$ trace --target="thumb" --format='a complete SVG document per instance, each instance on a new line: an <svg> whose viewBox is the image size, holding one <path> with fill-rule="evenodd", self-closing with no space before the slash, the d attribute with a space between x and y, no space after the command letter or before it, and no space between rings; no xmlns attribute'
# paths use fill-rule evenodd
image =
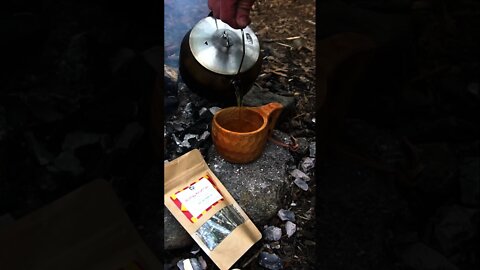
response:
<svg viewBox="0 0 480 270"><path fill-rule="evenodd" d="M244 28L248 25L249 25L251 21L250 18L250 12L254 3L254 0L239 0L238 2L236 16L236 20L237 24L240 28Z"/></svg>

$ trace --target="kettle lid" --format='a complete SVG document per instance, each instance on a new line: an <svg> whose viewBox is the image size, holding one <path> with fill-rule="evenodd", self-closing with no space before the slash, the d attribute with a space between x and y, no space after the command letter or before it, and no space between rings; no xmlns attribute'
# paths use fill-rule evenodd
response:
<svg viewBox="0 0 480 270"><path fill-rule="evenodd" d="M260 54L260 47L258 39L250 27L246 27L243 32L239 29L234 29L222 21L209 16L201 20L192 28L189 38L189 46L192 53L196 60L204 67L213 72L225 75L233 75L237 74L241 64L241 72L247 71L254 66L258 59ZM245 53L242 63L243 49L242 32L244 36Z"/></svg>

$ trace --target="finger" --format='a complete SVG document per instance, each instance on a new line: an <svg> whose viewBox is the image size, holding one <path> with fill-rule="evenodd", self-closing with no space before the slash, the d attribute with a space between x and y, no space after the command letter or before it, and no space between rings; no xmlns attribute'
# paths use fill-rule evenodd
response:
<svg viewBox="0 0 480 270"><path fill-rule="evenodd" d="M232 27L235 28L239 28L239 27L236 22L236 13L237 1L235 0L222 0L220 3L220 19L224 22L228 24Z"/></svg>
<svg viewBox="0 0 480 270"><path fill-rule="evenodd" d="M239 0L237 8L236 17L236 21L237 25L241 28L245 28L246 26L250 24L251 20L250 19L250 12L252 8L254 1L255 0Z"/></svg>
<svg viewBox="0 0 480 270"><path fill-rule="evenodd" d="M212 11L213 15L213 17L218 18L220 17L220 0L208 0L208 8Z"/></svg>

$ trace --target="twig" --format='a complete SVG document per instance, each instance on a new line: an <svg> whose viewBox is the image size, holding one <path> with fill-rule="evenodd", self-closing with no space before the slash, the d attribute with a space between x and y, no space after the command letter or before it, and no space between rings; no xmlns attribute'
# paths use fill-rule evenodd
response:
<svg viewBox="0 0 480 270"><path fill-rule="evenodd" d="M290 47L288 48L293 49L293 46L286 44L278 42L276 42L277 44L285 47Z"/></svg>
<svg viewBox="0 0 480 270"><path fill-rule="evenodd" d="M302 36L295 36L291 37L284 38L270 39L264 39L263 42L274 42L283 41L288 40L286 41L294 40L302 38Z"/></svg>
<svg viewBox="0 0 480 270"><path fill-rule="evenodd" d="M315 26L316 24L314 21L310 20L305 20L306 22L310 24Z"/></svg>
<svg viewBox="0 0 480 270"><path fill-rule="evenodd" d="M270 70L271 73L281 76L286 77L288 77L288 75L284 73L274 70Z"/></svg>
<svg viewBox="0 0 480 270"><path fill-rule="evenodd" d="M294 40L302 38L301 36L295 36L293 37L289 37L284 40Z"/></svg>
<svg viewBox="0 0 480 270"><path fill-rule="evenodd" d="M305 115L307 113L302 113L300 114L299 114L292 118L293 119L291 120L296 119L300 117Z"/></svg>

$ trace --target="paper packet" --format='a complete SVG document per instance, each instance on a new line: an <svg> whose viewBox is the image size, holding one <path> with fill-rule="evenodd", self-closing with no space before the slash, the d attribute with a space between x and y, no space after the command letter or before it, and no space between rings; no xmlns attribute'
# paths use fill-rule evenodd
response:
<svg viewBox="0 0 480 270"><path fill-rule="evenodd" d="M167 208L195 241L220 269L228 269L254 244L263 237L260 232L208 166L198 150L195 149L178 158L165 164L164 191L164 201Z"/></svg>

